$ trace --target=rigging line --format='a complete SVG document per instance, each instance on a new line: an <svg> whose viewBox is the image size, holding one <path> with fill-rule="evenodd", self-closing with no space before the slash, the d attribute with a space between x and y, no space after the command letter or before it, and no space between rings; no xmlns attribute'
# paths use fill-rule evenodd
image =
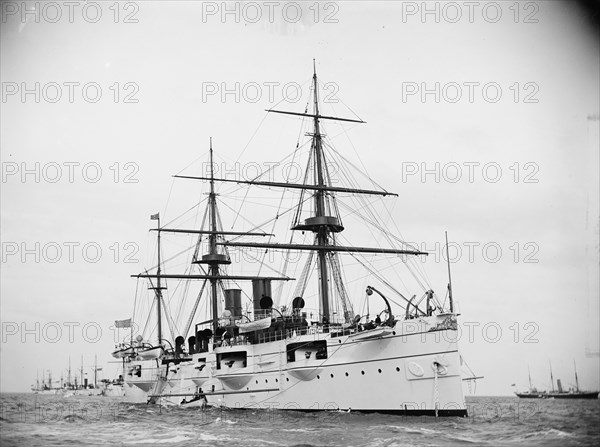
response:
<svg viewBox="0 0 600 447"><path fill-rule="evenodd" d="M175 175L179 175L192 165L202 158L205 158L209 151L205 151L195 159L186 166L176 173Z"/></svg>
<svg viewBox="0 0 600 447"><path fill-rule="evenodd" d="M178 323L181 319L183 310L187 301L188 294L191 281L187 280L188 281L182 280L184 281L178 281L176 286L172 293L169 294L169 305L177 294L180 287L184 287L181 293L182 298L179 302L179 305L177 307L177 312L175 320ZM183 275L190 273L191 275L191 265L188 263Z"/></svg>
<svg viewBox="0 0 600 447"><path fill-rule="evenodd" d="M353 168L365 178L371 182L375 186L386 192L387 190L374 180L367 172L366 168L359 157L360 162L363 166L364 172L358 167L348 159L341 154L329 141L324 145L333 152L339 157L347 164ZM356 153L356 149L354 148L354 149ZM344 164L339 164L342 166Z"/></svg>
<svg viewBox="0 0 600 447"><path fill-rule="evenodd" d="M258 132L262 126L268 115L268 112L265 112L265 113L259 124L250 138L238 156L238 157L235 161L235 163L237 163L248 147L251 143Z"/></svg>
<svg viewBox="0 0 600 447"><path fill-rule="evenodd" d="M275 227L280 216L280 212L281 208L285 195L287 191L287 188L284 188L281 195L276 214L276 216L273 220L273 224L270 232L272 235L275 231ZM297 154L299 150L300 143L300 139L303 132L302 125L297 138L296 148L293 152L293 155L291 159L291 164L293 165L296 159ZM262 269L263 264L268 252L268 248L264 252L262 260L261 259L258 275ZM288 258L286 255L286 261L284 261L284 272L286 271ZM303 189L300 198L300 204L302 201L304 191ZM288 171L288 176L284 179L289 182L289 177L290 171ZM268 243L272 240L273 236L268 236ZM293 239L293 232L290 238L290 245ZM283 283L279 288L280 292L282 289ZM284 275L286 274L282 273Z"/></svg>
<svg viewBox="0 0 600 447"><path fill-rule="evenodd" d="M145 338L146 331L150 321L151 316L152 316L155 305L156 300L153 299L152 302L151 306L149 310L147 319L142 332L142 337ZM149 339L151 334L149 334L148 337Z"/></svg>
<svg viewBox="0 0 600 447"><path fill-rule="evenodd" d="M178 256L194 248L194 246L190 246L182 250L169 258L166 259L162 261L163 265L163 267L165 263L170 261L174 259ZM156 269L157 265L153 265L149 270L153 270Z"/></svg>
<svg viewBox="0 0 600 447"><path fill-rule="evenodd" d="M292 226L300 223L300 217L305 199L306 190L301 190L299 202L296 208L296 212L293 218L293 222ZM309 179L310 167L312 162L313 152L311 149L308 154L308 158L306 166L304 173L303 183L308 184ZM310 195L306 200L311 199L314 195Z"/></svg>
<svg viewBox="0 0 600 447"><path fill-rule="evenodd" d="M410 300L408 300L395 288L384 278L377 272L371 269L366 265L361 262L354 254L350 255L355 258L358 262L362 264L365 269L366 269L384 284L389 287L389 288L408 302Z"/></svg>
<svg viewBox="0 0 600 447"><path fill-rule="evenodd" d="M195 245L195 249L193 254L192 257L192 262L193 262L199 259L200 250L202 241L202 234L199 234L198 237L197 241ZM208 205L205 209L202 220L200 228L202 230L204 230L208 213L209 208Z"/></svg>
<svg viewBox="0 0 600 447"><path fill-rule="evenodd" d="M392 233L386 228L378 223L376 220L372 220L361 214L359 212L370 204L366 204L362 207L357 209L349 206L342 201L340 201L341 208L345 208L350 212L345 216L354 215L368 224L374 227L379 230L383 233L387 233L388 236L393 239L397 242L402 246L397 248L408 248L419 252L419 248L414 246L409 243L404 241ZM397 244L392 243L390 244L393 248Z"/></svg>
<svg viewBox="0 0 600 447"><path fill-rule="evenodd" d="M171 335L171 340L175 340L175 332L177 328L171 314L170 310L169 303L165 303L163 306L164 309L167 322Z"/></svg>
<svg viewBox="0 0 600 447"><path fill-rule="evenodd" d="M274 218L269 219L261 224L257 225L256 225L252 222L246 218L242 217L245 221L251 225L252 225L252 227L249 231L249 232L253 231L257 229L260 229L267 224L274 220ZM285 214L286 214L294 209L296 207L288 209L282 213L281 212L279 218ZM223 205L231 210L231 211L235 212L237 211L225 203L223 201L222 203ZM230 242L234 242L245 235L241 235L231 239Z"/></svg>
<svg viewBox="0 0 600 447"><path fill-rule="evenodd" d="M141 278L137 278L136 283L136 288L135 292L134 305L132 318L132 322L135 322L135 316L137 304L138 293L139 287L139 283ZM133 325L132 323L130 334L130 342L132 342L133 330Z"/></svg>
<svg viewBox="0 0 600 447"><path fill-rule="evenodd" d="M383 220L381 217L375 214L374 209L371 208L371 204L365 199L361 197L354 200L366 205L360 208L362 209L364 208L367 213L371 215L372 219L376 222ZM422 278L425 282L428 282L422 274L420 268L415 263L416 261L412 259L408 261L407 268L411 265L421 274ZM385 237L392 246L395 246L390 238L393 235L387 230L382 229ZM385 202L382 201L384 208L389 213L386 206L385 207ZM358 215L360 218L364 219L364 216ZM403 244L410 245L403 241L402 241ZM377 238L371 231L372 235L377 239ZM344 164L339 164L343 168ZM414 276L414 271L410 273ZM373 223L373 225L380 225ZM420 280L417 281L420 283Z"/></svg>
<svg viewBox="0 0 600 447"><path fill-rule="evenodd" d="M362 265L367 269L368 273L362 276L348 282L348 284L352 284L358 281L363 280L369 276L369 275L373 275L391 289L395 293L404 298L402 294L396 289L392 286L390 282L384 279L383 276L375 274L375 272ZM377 271L382 272L389 269L395 266L388 266ZM409 290L405 283L404 283L401 278L399 280L406 290ZM399 304L395 302L393 303L397 305L402 308L403 307Z"/></svg>
<svg viewBox="0 0 600 447"><path fill-rule="evenodd" d="M365 121L352 109L340 98L336 95L335 98L345 106L358 120L363 121ZM322 86L321 90L324 90L323 87L322 83L327 84L332 84L337 85L335 82L327 81L321 78L317 79L317 84ZM334 105L337 101L326 101L322 104L328 104L335 113L335 109Z"/></svg>
<svg viewBox="0 0 600 447"><path fill-rule="evenodd" d="M171 225L180 218L182 217L189 212L203 204L203 202L207 200L207 198L204 198L200 200L200 201L193 205L188 209L177 216L170 221L165 224L163 224L163 227L167 227Z"/></svg>
<svg viewBox="0 0 600 447"><path fill-rule="evenodd" d="M295 159L296 154L300 148L305 145L298 146L299 138L298 139L296 149L290 154L286 156L281 160L272 165L267 169L259 173L257 176L249 181L255 181L259 179L266 174L270 172L287 160L289 158ZM237 221L237 219L241 215L241 210L246 200L250 190L250 188L246 188L244 197L240 204L239 211L232 210L236 215L236 216L232 224L232 229ZM245 185L238 185L238 188L241 190Z"/></svg>
<svg viewBox="0 0 600 447"><path fill-rule="evenodd" d="M172 178L172 180L171 185L169 190L169 194L166 201L165 206L163 210L163 215L167 215L167 210L169 206L170 201L173 190L174 185L175 181L175 178Z"/></svg>
<svg viewBox="0 0 600 447"><path fill-rule="evenodd" d="M207 282L207 280L204 280L200 291L197 296L196 300L192 308L192 310L189 316L185 326L184 328L183 337L186 338L189 331L193 322L194 317L196 313L203 293Z"/></svg>
<svg viewBox="0 0 600 447"><path fill-rule="evenodd" d="M279 275L285 276L285 274L281 272L267 264L265 264L265 267ZM258 261L260 261L258 257L251 254L252 253L246 252L246 254L250 256L253 260ZM258 272L256 276L259 276L260 272L259 273Z"/></svg>

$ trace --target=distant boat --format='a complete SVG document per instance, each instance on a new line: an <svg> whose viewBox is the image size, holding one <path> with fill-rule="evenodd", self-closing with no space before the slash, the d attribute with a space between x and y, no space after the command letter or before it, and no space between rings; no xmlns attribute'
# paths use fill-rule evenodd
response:
<svg viewBox="0 0 600 447"><path fill-rule="evenodd" d="M538 399L546 397L547 392L545 391L538 391L532 384L531 376L530 371L528 365L528 371L529 387L528 391L520 392L515 392L516 396L520 398L531 398Z"/></svg>
<svg viewBox="0 0 600 447"><path fill-rule="evenodd" d="M552 392L544 391L539 391L532 386L531 381L531 377L529 374L529 381L530 387L529 391L519 393L519 392L514 393L520 398L531 398L554 399L598 399L600 392L596 391L581 391L579 388L578 378L575 361L574 363L576 387L568 390L564 390L560 379L557 379L557 385L558 391L555 391L554 386L554 381L551 366L550 367L550 371L552 387Z"/></svg>

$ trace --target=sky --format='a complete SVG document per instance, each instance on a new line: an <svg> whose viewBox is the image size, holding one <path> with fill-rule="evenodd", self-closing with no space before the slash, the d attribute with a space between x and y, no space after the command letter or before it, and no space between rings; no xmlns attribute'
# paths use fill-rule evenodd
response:
<svg viewBox="0 0 600 447"><path fill-rule="evenodd" d="M160 211L163 223L171 221L206 197L199 182L172 179L174 174L201 175L212 136L217 166L244 177L293 152L301 129L300 119L266 114L265 109L304 111L315 58L323 99L327 113L367 121L360 125L327 123L325 128L336 149L398 198L385 198L385 205L403 238L432 253L421 265L435 290L443 297L447 281L446 262L440 255L445 231L449 232L453 289L462 329L459 344L463 359L481 380L465 393L502 396L527 387L528 367L536 387L550 388L550 361L554 377L574 385L573 365L576 361L581 388L599 389L599 48L598 29L575 2L368 2L211 2L177 1L40 3L2 2L0 71L2 87L0 135L1 178L1 392L24 391L50 369L55 378L65 373L69 362L91 375L95 355L107 378L119 371L109 354L123 333L114 329L114 321L132 316L138 283L129 276L154 266L156 251L150 215ZM243 213L237 222L243 229L262 218L256 204L276 205L268 195L244 198L238 187L222 186L218 193L232 193ZM369 278L360 279L352 290L359 308ZM348 228L347 237L362 243L361 229ZM180 223L199 224L194 211ZM224 209L224 221L231 222L237 215ZM363 188L373 187L367 178L356 177ZM190 240L172 239L183 250ZM352 219L348 210L341 210L349 224Z"/></svg>

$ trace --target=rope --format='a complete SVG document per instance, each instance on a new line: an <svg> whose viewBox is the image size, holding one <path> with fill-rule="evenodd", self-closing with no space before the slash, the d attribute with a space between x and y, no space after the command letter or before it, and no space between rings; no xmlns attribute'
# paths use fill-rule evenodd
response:
<svg viewBox="0 0 600 447"><path fill-rule="evenodd" d="M435 368L434 369L434 389L435 411L435 415L436 419L438 417L439 399L438 378L438 364L439 363L435 362L433 364Z"/></svg>

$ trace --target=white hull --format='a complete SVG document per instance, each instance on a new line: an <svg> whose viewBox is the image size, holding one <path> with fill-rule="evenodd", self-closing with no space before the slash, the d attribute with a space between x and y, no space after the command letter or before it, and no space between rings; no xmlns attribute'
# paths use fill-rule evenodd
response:
<svg viewBox="0 0 600 447"><path fill-rule="evenodd" d="M443 327L444 317L435 316L399 322L389 332L374 328L370 338L369 331L336 337L326 333L307 334L267 343L237 345L217 348L210 352L193 354L190 361L157 368L156 362L132 362L129 368L141 368L141 375L126 375L126 382L151 396L160 395L162 400L180 404L183 399L190 400L199 390L209 405L233 408L269 408L299 410L347 410L393 412L412 414L434 414L437 408L439 415L466 415L466 409L462 392L461 363L456 341L457 331ZM309 354L301 347L316 341L325 341L327 345L327 358L318 358L314 350ZM288 357L287 348L292 343L298 343L293 361ZM246 364L239 360L233 353L246 353ZM428 332L437 324L441 324L437 331ZM163 383L163 387L154 387L159 382Z"/></svg>

